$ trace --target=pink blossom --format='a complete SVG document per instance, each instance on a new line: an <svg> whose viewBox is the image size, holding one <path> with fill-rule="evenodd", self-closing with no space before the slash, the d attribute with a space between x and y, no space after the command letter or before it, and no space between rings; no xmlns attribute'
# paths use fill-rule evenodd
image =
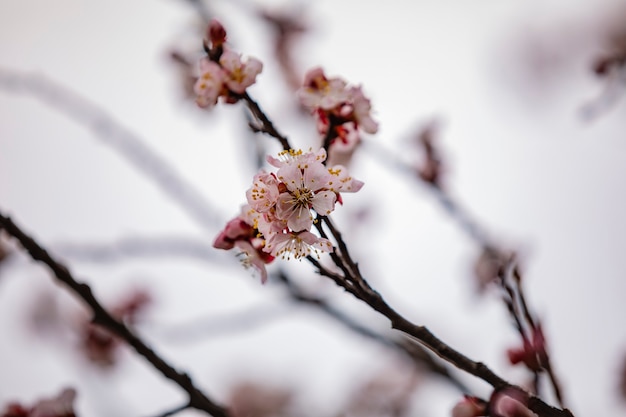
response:
<svg viewBox="0 0 626 417"><path fill-rule="evenodd" d="M310 109L317 121L317 129L319 134L329 141L331 147L338 143L343 143L352 149L359 141L359 131L375 134L378 130L378 123L372 118L371 113L372 108L370 100L366 98L360 86L350 86L343 80L339 78L327 78L321 68L314 68L307 72L303 85L298 91L301 104Z"/></svg>
<svg viewBox="0 0 626 417"><path fill-rule="evenodd" d="M349 99L350 94L347 88L347 83L339 78L334 78L328 79L321 68L317 67L310 70L306 73L303 87L297 92L302 105L311 109L321 108L325 110L330 110L340 105Z"/></svg>
<svg viewBox="0 0 626 417"><path fill-rule="evenodd" d="M308 256L312 253L316 253L319 258L319 252L333 252L333 247L331 242L326 239L318 237L312 233L307 231L303 231L298 233L291 232L283 233L274 233L269 237L265 246L265 250L269 252L274 256L289 259L292 254L296 260Z"/></svg>
<svg viewBox="0 0 626 417"><path fill-rule="evenodd" d="M247 190L246 195L248 202L253 209L258 212L261 213L269 211L275 204L279 194L278 185L278 181L274 175L262 171L255 175L253 182L253 186Z"/></svg>
<svg viewBox="0 0 626 417"><path fill-rule="evenodd" d="M76 417L73 404L76 396L76 391L71 388L65 388L56 398L39 400L33 407L26 407L16 403L10 403L4 410L0 412L0 417Z"/></svg>
<svg viewBox="0 0 626 417"><path fill-rule="evenodd" d="M314 210L317 215L326 216L334 210L336 201L340 200L340 192L356 192L362 187L363 183L351 177L344 166L336 166L329 169L324 164L327 155L324 149L306 152L290 149L279 153L278 157L268 156L267 161L277 169L276 173L269 173L262 170L254 176L253 184L245 193L249 204L243 207L240 215L229 221L214 241L214 247L227 250L237 248L245 257L242 261L245 267L253 267L259 271L263 282L267 279L265 265L278 256L288 259L292 256L297 259L322 252L333 252L331 241L317 236L310 231L314 221Z"/></svg>
<svg viewBox="0 0 626 417"><path fill-rule="evenodd" d="M216 63L206 58L202 58L199 63L200 69L200 75L194 86L194 91L196 94L196 101L198 105L203 108L208 108L212 107L217 103L218 97L222 94L223 88L223 84L225 76L221 67Z"/></svg>
<svg viewBox="0 0 626 417"><path fill-rule="evenodd" d="M225 82L230 91L239 94L243 94L247 87L251 86L256 80L256 76L262 71L263 65L258 59L250 57L246 62L243 62L240 55L230 50L225 50L219 60L220 64L226 75Z"/></svg>
<svg viewBox="0 0 626 417"><path fill-rule="evenodd" d="M325 150L322 148L314 153L311 151L305 153L301 150L296 150L292 149L281 151L278 155L278 159L270 155L267 157L267 161L275 167L280 168L287 165L303 165L316 162L323 163L326 159L327 155Z"/></svg>
<svg viewBox="0 0 626 417"><path fill-rule="evenodd" d="M233 248L238 240L246 240L254 235L253 227L240 217L238 217L229 221L223 230L219 234L214 241L213 245L215 248L228 250Z"/></svg>
<svg viewBox="0 0 626 417"><path fill-rule="evenodd" d="M278 170L277 177L285 186L286 190L279 195L276 205L276 214L279 219L286 220L289 228L295 232L309 230L313 223L313 219L310 209L312 208L318 213L322 215L330 214L334 209L336 195L327 187L331 176L325 166L320 162L313 161L296 164L286 165Z"/></svg>
<svg viewBox="0 0 626 417"><path fill-rule="evenodd" d="M330 190L337 193L342 192L346 192L351 193L357 192L361 189L364 184L363 182L355 179L349 175L348 169L341 165L337 165L333 167L328 169L329 174L331 174L331 178L328 183Z"/></svg>
<svg viewBox="0 0 626 417"><path fill-rule="evenodd" d="M352 87L350 90L350 94L352 103L354 118L356 121L358 126L368 133L373 134L378 131L378 123L371 118L371 103L369 99L365 97L360 86L358 87Z"/></svg>

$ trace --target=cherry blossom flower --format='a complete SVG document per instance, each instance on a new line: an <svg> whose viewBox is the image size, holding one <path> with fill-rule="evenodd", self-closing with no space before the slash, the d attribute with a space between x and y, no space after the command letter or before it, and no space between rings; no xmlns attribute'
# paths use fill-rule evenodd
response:
<svg viewBox="0 0 626 417"><path fill-rule="evenodd" d="M274 173L262 170L254 176L252 185L246 192L248 204L243 207L240 215L230 221L215 239L213 246L220 249L229 250L237 247L245 257L242 264L247 267L253 267L259 271L263 283L267 278L266 265L278 256L284 259L299 259L314 254L318 256L323 252L332 252L334 248L329 240L316 235L310 230L314 223L314 215L327 216L334 210L336 201L341 201L341 192L356 192L363 186L362 182L351 177L344 166L325 167L326 152L323 148L315 152L290 149L280 152L277 157L267 156L267 162L278 170Z"/></svg>
<svg viewBox="0 0 626 417"><path fill-rule="evenodd" d="M321 238L308 231L303 231L298 233L291 232L283 233L274 233L269 237L265 246L265 250L270 252L273 256L288 260L292 254L296 260L315 253L319 259L319 252L333 252L333 247L330 241L324 238Z"/></svg>
<svg viewBox="0 0 626 417"><path fill-rule="evenodd" d="M251 207L246 205L242 207L241 214L228 222L225 228L216 238L213 244L215 248L227 250L235 248L239 249L242 256L241 263L247 268L252 267L259 272L262 284L266 282L268 277L265 265L273 261L274 257L264 250L265 240L259 236L261 233L259 227L268 233L272 232L271 226L262 213L256 211Z"/></svg>
<svg viewBox="0 0 626 417"><path fill-rule="evenodd" d="M243 62L241 55L227 48L225 44L227 35L223 26L216 20L212 20L207 29L207 38L203 46L208 55L199 61L199 75L194 85L194 90L198 106L204 108L211 108L216 105L220 96L224 102L232 104L237 102L246 89L256 81L256 76L262 71L263 65L258 59L250 57Z"/></svg>
<svg viewBox="0 0 626 417"><path fill-rule="evenodd" d="M221 67L216 63L206 58L202 58L199 63L200 69L200 75L194 86L194 91L196 94L196 101L198 105L203 108L208 108L212 107L216 104L219 97L223 92L225 75Z"/></svg>
<svg viewBox="0 0 626 417"><path fill-rule="evenodd" d="M318 213L324 215L330 214L334 209L334 205L336 201L336 195L329 188L330 175L326 167L320 162L285 165L277 171L277 177L284 185L285 191L279 195L276 205L277 218L286 220L289 228L296 232L310 229L313 223L313 217L310 210L312 208Z"/></svg>
<svg viewBox="0 0 626 417"><path fill-rule="evenodd" d="M370 100L366 98L362 91L362 87L352 87L350 90L350 95L352 102L353 112L356 123L362 130L368 133L373 134L378 131L378 124L371 116L371 112L372 108Z"/></svg>
<svg viewBox="0 0 626 417"><path fill-rule="evenodd" d="M219 60L221 66L224 71L226 76L224 81L229 90L237 94L241 94L256 81L256 76L262 71L263 65L258 59L250 57L244 63L241 59L242 56L230 50L225 50Z"/></svg>
<svg viewBox="0 0 626 417"><path fill-rule="evenodd" d="M378 124L371 116L372 105L369 99L364 96L361 86L350 86L343 80L339 78L328 78L320 67L316 67L307 72L302 88L297 91L301 104L310 110L316 118L318 131L331 146L337 138L350 149L359 142L359 130L369 133L376 133L378 129Z"/></svg>
<svg viewBox="0 0 626 417"><path fill-rule="evenodd" d="M348 172L348 169L341 165L337 165L328 169L329 174L331 174L331 178L328 183L330 187L328 188L337 194L341 192L357 192L363 187L364 183L351 177Z"/></svg>
<svg viewBox="0 0 626 417"><path fill-rule="evenodd" d="M121 340L109 330L99 325L94 323L90 319L86 319L81 322L79 329L81 351L92 363L104 368L110 367L116 364L120 348L122 345ZM113 317L129 325L137 323L140 316L151 302L152 298L149 293L144 290L135 290L125 299L111 308L111 313Z"/></svg>
<svg viewBox="0 0 626 417"><path fill-rule="evenodd" d="M319 108L326 110L331 110L348 101L350 93L347 87L347 83L339 78L328 79L321 68L317 67L307 72L303 86L298 92L299 99L304 106L312 109Z"/></svg>
<svg viewBox="0 0 626 417"><path fill-rule="evenodd" d="M272 174L267 174L264 170L255 175L253 182L253 186L246 193L247 200L251 207L258 212L261 213L269 211L275 204L279 195L278 182L277 178Z"/></svg>

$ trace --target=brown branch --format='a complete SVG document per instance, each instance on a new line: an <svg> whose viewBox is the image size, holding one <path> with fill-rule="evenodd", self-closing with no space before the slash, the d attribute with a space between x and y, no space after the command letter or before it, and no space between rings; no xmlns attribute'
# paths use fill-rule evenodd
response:
<svg viewBox="0 0 626 417"><path fill-rule="evenodd" d="M288 150L292 148L286 136L282 135L275 127L272 122L260 107L256 101L252 99L250 95L245 91L241 96L241 97L246 103L253 116L260 122L260 126L256 126L255 130L265 133L273 137L279 141L284 150Z"/></svg>
<svg viewBox="0 0 626 417"><path fill-rule="evenodd" d="M438 338L427 327L414 324L405 318L388 305L381 295L371 287L361 274L356 263L351 258L348 252L347 247L339 231L333 224L327 216L322 218L342 253L342 257L347 263L346 269L352 270L355 274L343 277L331 276L336 283L349 290L350 293L390 320L392 328L396 329L414 338L425 346L438 356L458 368L489 383L497 392L506 388L518 391L528 403L528 407L541 417L574 417L568 409L559 409L549 405L539 398L529 393L520 387L512 384L500 377L484 364L473 360L454 349ZM309 258L306 258L316 266L322 275L330 276L320 264ZM344 284L344 280L352 285L348 287Z"/></svg>
<svg viewBox="0 0 626 417"><path fill-rule="evenodd" d="M91 309L93 313L92 322L109 330L125 341L131 346L164 376L179 385L189 396L189 407L204 411L215 417L226 417L230 415L227 409L211 400L198 388L194 384L189 376L176 370L163 359L124 324L112 317L96 298L88 285L77 281L70 272L68 268L54 259L50 254L31 237L22 231L11 219L0 212L0 226L10 235L17 239L33 260L43 263L50 268L57 280L63 283Z"/></svg>

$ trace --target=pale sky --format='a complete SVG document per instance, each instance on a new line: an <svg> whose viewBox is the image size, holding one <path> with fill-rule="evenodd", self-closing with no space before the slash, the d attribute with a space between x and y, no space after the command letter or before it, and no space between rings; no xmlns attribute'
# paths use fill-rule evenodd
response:
<svg viewBox="0 0 626 417"><path fill-rule="evenodd" d="M245 5L300 6L312 29L297 47L302 72L315 65L362 87L372 102L381 131L367 139L400 156L407 156L408 142L415 129L434 116L443 120L441 140L449 191L492 235L524 254L526 290L536 312L543 319L553 360L574 415L618 417L626 410L616 393L619 368L626 354L625 314L626 232L624 186L626 175L625 99L589 124L579 118L580 107L601 93L602 86L589 69L602 44L600 33L612 16L626 16L622 1L391 1L245 2L212 1L237 50L263 60L265 68L250 92L297 146L312 147L313 126L297 109L272 60L270 34ZM138 136L210 201L214 216L202 228L134 166L85 127L28 94L0 90L0 207L47 245L71 242L110 242L131 236L190 236L210 244L223 222L236 214L255 171L243 155L254 139L273 152L279 147L268 138L249 136L238 106L222 106L211 113L199 111L183 97L177 73L166 57L172 48L195 52L200 44L193 11L181 1L7 0L0 3L0 69L38 74L63 85L101 107L112 118ZM147 285L158 299L141 333L176 366L190 371L196 381L220 402L225 402L229 387L242 378L296 388L302 409L330 411L344 403L356 380L391 364L385 351L304 308L285 308L285 315L243 332L180 342L168 338L164 328L201 317L219 316L261 305L271 310L286 305L281 290L273 285L264 286L244 268L179 259L127 260L102 265L66 259L74 273L91 284L103 300L112 300L132 286ZM383 168L371 154L361 152L350 169L366 185L358 194L345 196L336 216L372 284L401 312L513 382L522 383L523 372L508 366L504 351L516 343L515 335L496 293L479 299L473 294L471 267L478 250L446 215L428 191ZM79 389L78 409L85 416L152 416L183 401L182 393L129 353L118 370L105 376L84 365L69 345L33 334L23 326L39 292L52 288L66 313L76 308L63 290L52 286L45 270L19 258L0 275L0 405L14 398L28 402L72 385ZM342 307L383 330L387 323L315 275L308 263L291 262L287 265L308 288L327 294ZM414 415L447 416L459 394L440 384L426 384L416 391ZM349 216L370 208L372 223L355 230ZM486 383L466 378L481 395L488 395Z"/></svg>

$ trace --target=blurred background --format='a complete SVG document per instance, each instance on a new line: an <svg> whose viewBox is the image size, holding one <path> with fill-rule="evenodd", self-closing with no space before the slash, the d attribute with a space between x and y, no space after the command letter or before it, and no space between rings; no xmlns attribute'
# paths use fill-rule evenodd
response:
<svg viewBox="0 0 626 417"><path fill-rule="evenodd" d="M5 0L0 3L0 208L51 250L111 308L131 313L138 332L175 367L186 370L218 402L256 411L250 415L398 415L447 416L462 394L449 380L406 365L407 357L351 329L332 315L295 299L275 275L263 287L253 272L240 266L234 254L213 250L210 245L227 220L236 215L258 166L258 155L281 150L271 138L250 133L243 104L218 106L210 112L197 108L188 89L202 47L206 18L216 17L225 25L233 49L264 61L263 71L249 92L297 147L319 146L313 119L299 107L294 91L306 70L316 66L363 88L381 128L356 153L349 169L366 186L357 194L347 194L334 216L365 276L399 312L514 383L527 384L529 372L508 362L506 351L519 343L498 290L480 290L475 269L482 249L441 203L440 195L425 182L398 170L399 161L416 168L424 160L414 138L435 120L443 189L491 240L519 254L527 299L543 325L552 361L567 403L576 416L624 416L626 394L619 389L625 372L626 213L626 111L624 67L603 71L602 63L626 48L626 4L622 1L507 0L459 1L223 1L161 0L157 1ZM155 416L184 402L185 395L129 350L95 346L81 304L54 283L46 269L34 264L5 238L0 266L0 406L14 399L28 404L73 385L78 391L76 407L80 416ZM388 322L319 276L307 262L276 261L269 272L285 271L306 295L323 298L338 311L379 334L391 337ZM487 384L451 369L455 379L485 398L490 394ZM404 406L401 413L389 409L388 398ZM202 415L189 409L180 416ZM546 383L545 398L554 403Z"/></svg>

